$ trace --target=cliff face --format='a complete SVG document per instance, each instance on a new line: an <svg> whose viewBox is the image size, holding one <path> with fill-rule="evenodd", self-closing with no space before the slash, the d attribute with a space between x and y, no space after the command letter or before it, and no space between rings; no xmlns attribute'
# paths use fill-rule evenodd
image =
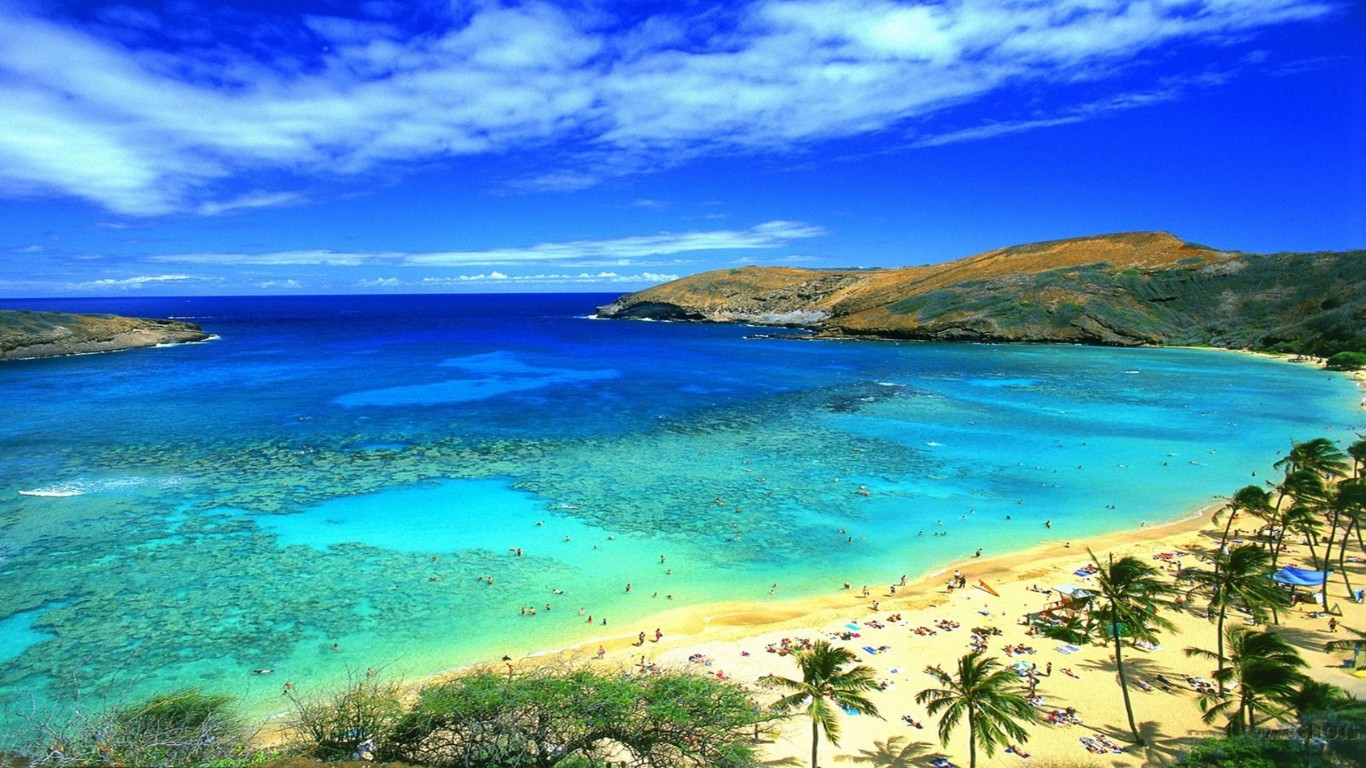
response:
<svg viewBox="0 0 1366 768"><path fill-rule="evenodd" d="M1167 233L1127 233L1039 243L1000 249L940 265L880 270L810 270L750 267L695 275L625 296L598 311L599 316L786 325L815 329L821 335L930 340L1080 343L1106 345L1208 345L1325 354L1348 349L1366 349L1366 252L1259 255L1220 251L1187 243Z"/></svg>
<svg viewBox="0 0 1366 768"><path fill-rule="evenodd" d="M0 310L0 360L9 360L114 351L165 344L201 341L210 337L198 325L179 321L120 317L111 315L73 314L53 312Z"/></svg>

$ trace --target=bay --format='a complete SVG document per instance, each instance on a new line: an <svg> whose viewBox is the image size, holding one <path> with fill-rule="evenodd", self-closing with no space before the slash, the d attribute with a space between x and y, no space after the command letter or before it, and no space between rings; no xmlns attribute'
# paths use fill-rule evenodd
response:
<svg viewBox="0 0 1366 768"><path fill-rule="evenodd" d="M279 711L284 680L303 690L330 685L359 670L383 666L407 677L635 632L666 608L728 600L779 601L922 572L983 551L987 555L1168 520L1274 474L1271 465L1297 438L1348 441L1362 428L1361 393L1349 379L1306 366L1211 350L970 345L758 339L745 327L592 320L592 310L614 296L581 295L129 298L0 303L0 307L178 317L200 323L217 338L202 344L7 364L0 371L0 704L9 713L83 696L132 697L188 687L232 693L259 718Z"/></svg>

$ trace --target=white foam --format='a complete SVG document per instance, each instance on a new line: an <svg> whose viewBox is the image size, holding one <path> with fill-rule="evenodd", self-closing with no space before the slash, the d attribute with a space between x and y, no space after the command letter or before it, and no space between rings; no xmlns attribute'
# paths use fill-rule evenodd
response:
<svg viewBox="0 0 1366 768"><path fill-rule="evenodd" d="M38 497L69 497L81 495L87 492L85 487L74 483L61 483L37 489L29 490L20 490L18 495Z"/></svg>

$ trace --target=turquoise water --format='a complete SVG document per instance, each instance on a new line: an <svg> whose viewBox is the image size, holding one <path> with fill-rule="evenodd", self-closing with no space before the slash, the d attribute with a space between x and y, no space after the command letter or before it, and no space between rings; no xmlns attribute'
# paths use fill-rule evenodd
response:
<svg viewBox="0 0 1366 768"><path fill-rule="evenodd" d="M1363 425L1360 392L1348 379L1311 368L1214 351L757 340L743 327L593 321L585 317L611 296L91 299L31 307L191 318L220 337L205 344L0 366L0 704L8 711L75 695L132 696L188 686L234 693L261 717L280 709L279 685L326 686L354 670L383 665L407 677L645 629L646 616L671 607L734 599L764 601L830 593L842 583L878 583L937 567L982 548L987 555L1171 518L1272 473L1270 466L1295 438L1350 438Z"/></svg>

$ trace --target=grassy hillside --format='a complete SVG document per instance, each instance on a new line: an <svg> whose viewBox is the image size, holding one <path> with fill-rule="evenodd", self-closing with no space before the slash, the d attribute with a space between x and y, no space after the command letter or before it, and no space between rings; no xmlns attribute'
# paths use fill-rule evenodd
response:
<svg viewBox="0 0 1366 768"><path fill-rule="evenodd" d="M1166 233L1127 233L1008 247L940 265L882 270L808 270L756 267L703 273L632 294L600 310L602 316L761 323L810 327L822 334L904 339L1081 343L1115 345L1207 345L1327 355L1344 350L1366 350L1366 252L1255 255L1221 251L1188 243Z"/></svg>

